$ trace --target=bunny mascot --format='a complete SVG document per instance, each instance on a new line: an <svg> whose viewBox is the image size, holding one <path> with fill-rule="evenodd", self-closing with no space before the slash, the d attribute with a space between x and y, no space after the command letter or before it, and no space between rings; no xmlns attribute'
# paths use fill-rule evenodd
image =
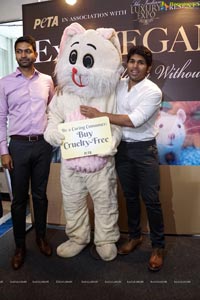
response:
<svg viewBox="0 0 200 300"><path fill-rule="evenodd" d="M99 28L95 30L90 29L86 30L78 23L73 23L65 28L61 39L60 48L55 69L55 73L57 78L59 92L54 97L49 108L49 116L48 125L45 132L45 138L52 146L57 146L62 144L64 136L58 130L58 124L87 119L80 112L80 105L89 105L95 107L104 112L115 113L116 109L115 89L123 70L121 59L120 44L115 30L111 28ZM101 155L94 155L69 159L62 159L61 164L61 184L63 199L63 204L66 221L66 232L68 240L57 247L57 254L62 257L67 258L72 257L78 254L87 246L90 241L90 229L89 214L87 204L87 195L90 194L94 205L94 240L95 250L103 261L112 261L117 255L117 250L116 243L119 239L118 216L117 185L114 157L121 138L121 129L117 126L111 125L112 141L110 151Z"/></svg>

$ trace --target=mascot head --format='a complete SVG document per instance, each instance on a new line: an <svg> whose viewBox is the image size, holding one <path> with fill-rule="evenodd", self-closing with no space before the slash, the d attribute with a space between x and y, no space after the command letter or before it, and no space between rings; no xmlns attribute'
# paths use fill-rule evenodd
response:
<svg viewBox="0 0 200 300"><path fill-rule="evenodd" d="M114 90L123 70L121 62L121 55L119 39L114 29L110 28L99 28L95 30L90 29L86 31L79 23L73 23L65 28L61 40L60 47L55 72L59 86L64 92L73 93L81 97L88 98L109 96Z"/></svg>

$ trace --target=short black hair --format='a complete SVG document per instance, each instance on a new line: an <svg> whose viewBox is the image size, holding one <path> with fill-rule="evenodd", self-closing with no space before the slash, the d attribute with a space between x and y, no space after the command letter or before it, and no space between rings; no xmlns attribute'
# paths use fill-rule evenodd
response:
<svg viewBox="0 0 200 300"><path fill-rule="evenodd" d="M24 42L29 43L32 47L35 53L36 51L36 43L35 38L30 35L24 35L26 36L22 36L18 38L15 42L14 46L15 52L16 50L17 44L20 43Z"/></svg>
<svg viewBox="0 0 200 300"><path fill-rule="evenodd" d="M142 56L145 60L147 65L150 66L152 65L152 52L146 47L142 45L137 45L139 46L134 46L129 49L127 56L127 63L128 63L132 55L137 54Z"/></svg>

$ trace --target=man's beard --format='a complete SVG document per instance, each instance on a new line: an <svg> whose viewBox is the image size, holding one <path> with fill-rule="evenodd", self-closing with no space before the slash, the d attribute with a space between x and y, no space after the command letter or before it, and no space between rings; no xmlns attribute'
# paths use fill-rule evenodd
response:
<svg viewBox="0 0 200 300"><path fill-rule="evenodd" d="M29 68L33 66L34 61L30 60L19 60L18 63L19 67L24 68Z"/></svg>

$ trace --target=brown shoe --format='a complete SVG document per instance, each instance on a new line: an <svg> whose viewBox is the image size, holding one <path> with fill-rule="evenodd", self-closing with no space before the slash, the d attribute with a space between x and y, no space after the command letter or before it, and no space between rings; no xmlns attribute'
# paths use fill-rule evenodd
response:
<svg viewBox="0 0 200 300"><path fill-rule="evenodd" d="M158 271L162 268L163 264L164 256L164 249L162 248L153 248L153 249L149 262L148 269L151 271Z"/></svg>
<svg viewBox="0 0 200 300"><path fill-rule="evenodd" d="M129 254L129 253L134 251L138 245L139 246L142 242L142 237L141 237L137 239L130 239L126 242L120 246L119 246L118 250L118 254L123 255Z"/></svg>
<svg viewBox="0 0 200 300"><path fill-rule="evenodd" d="M52 254L52 249L50 245L48 243L44 238L36 238L36 242L40 250L40 252L46 256L51 256Z"/></svg>
<svg viewBox="0 0 200 300"><path fill-rule="evenodd" d="M26 252L25 248L16 248L15 253L11 261L12 268L15 270L17 270L23 265L25 258Z"/></svg>

